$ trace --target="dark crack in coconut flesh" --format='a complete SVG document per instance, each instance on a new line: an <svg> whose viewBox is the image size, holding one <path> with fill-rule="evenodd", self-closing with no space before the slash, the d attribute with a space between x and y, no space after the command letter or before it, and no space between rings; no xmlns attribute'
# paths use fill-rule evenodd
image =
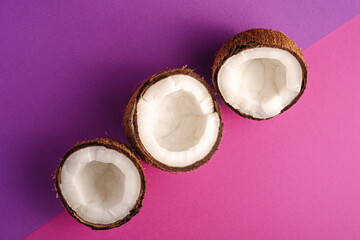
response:
<svg viewBox="0 0 360 240"><path fill-rule="evenodd" d="M139 160L133 152L126 146L116 141L108 139L96 139L78 143L65 154L55 174L56 181L55 185L59 196L68 213L79 222L96 230L105 230L120 226L127 222L138 213L141 207L145 192L145 176Z"/></svg>
<svg viewBox="0 0 360 240"><path fill-rule="evenodd" d="M253 29L239 33L225 43L220 49L216 55L213 67L213 84L221 96L225 104L238 114L246 118L257 120L262 120L269 119L285 111L295 104L304 92L307 81L307 69L304 57L300 49L291 39L281 32L267 29Z"/></svg>
<svg viewBox="0 0 360 240"><path fill-rule="evenodd" d="M207 162L216 151L221 139L223 126L218 102L213 92L205 81L198 75L191 70L184 67L183 68L163 71L151 77L143 82L133 94L126 108L123 120L126 135L129 141L143 160L156 167L166 171L175 172L185 172L193 170Z"/></svg>

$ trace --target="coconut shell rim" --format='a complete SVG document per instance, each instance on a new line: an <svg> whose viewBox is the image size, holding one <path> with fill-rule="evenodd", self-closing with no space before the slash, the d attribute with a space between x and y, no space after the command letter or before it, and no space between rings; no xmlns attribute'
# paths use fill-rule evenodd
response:
<svg viewBox="0 0 360 240"><path fill-rule="evenodd" d="M223 124L220 106L213 91L203 78L190 69L185 66L181 68L167 69L158 73L143 81L133 94L126 108L123 120L123 124L125 128L125 132L128 139L131 144L141 158L143 160L153 166L162 170L175 173L193 171L209 161L216 151L221 141L223 130ZM137 104L140 99L152 85L163 79L172 75L176 75L179 74L189 75L201 83L207 90L212 99L214 106L214 111L218 113L220 123L217 138L211 149L207 155L190 165L182 167L176 167L167 165L157 160L146 150L141 141L139 135L137 123Z"/></svg>
<svg viewBox="0 0 360 240"><path fill-rule="evenodd" d="M283 33L276 30L259 28L255 28L244 31L237 34L223 44L217 53L214 61L213 68L212 81L215 89L220 96L224 104L237 114L243 117L248 119L260 121L267 120L271 119L281 114L291 108L300 98L303 94L306 88L307 82L307 68L305 60L301 50L300 49L293 40ZM226 101L220 91L218 84L218 73L220 69L227 59L245 50L256 48L260 48L263 47L276 48L287 51L295 57L298 61L301 67L302 71L302 82L300 90L296 97L277 114L271 117L265 118L257 118L253 116L246 114L235 108ZM242 35L251 32L256 32L259 31L263 31L274 34L279 34L283 38L289 43L291 47L285 47L281 45L273 43L274 44L263 43L257 39L250 41L246 44L239 46L238 47L236 42ZM225 49L228 45L232 46L236 49L222 57L220 55Z"/></svg>
<svg viewBox="0 0 360 240"><path fill-rule="evenodd" d="M90 140L82 141L75 144L64 156L61 160L59 166L56 170L55 175L55 186L57 193L61 200L65 208L69 214L79 222L89 227L94 230L106 230L118 227L126 223L132 219L141 209L143 200L145 196L146 185L146 181L145 174L139 159L136 156L129 147L124 144L114 140L102 138L98 138ZM68 204L65 198L62 194L60 186L61 182L61 171L64 164L70 155L81 149L91 146L103 146L110 149L117 151L123 154L130 159L137 169L139 173L141 181L141 184L139 196L134 206L130 211L128 215L121 219L115 222L107 224L98 224L87 221L79 216Z"/></svg>

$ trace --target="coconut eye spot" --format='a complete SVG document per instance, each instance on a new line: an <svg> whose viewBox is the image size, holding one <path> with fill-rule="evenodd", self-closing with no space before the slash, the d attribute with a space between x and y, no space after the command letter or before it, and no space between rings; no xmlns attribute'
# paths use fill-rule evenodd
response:
<svg viewBox="0 0 360 240"><path fill-rule="evenodd" d="M256 118L264 119L272 117L278 114L297 96L301 89L302 77L302 69L297 59L287 51L280 49L263 47L259 48L249 49L241 52L227 59L219 71L218 76L218 84L220 92L226 102L241 112Z"/></svg>
<svg viewBox="0 0 360 240"><path fill-rule="evenodd" d="M170 151L183 151L197 144L200 140L205 130L207 117L203 113L194 95L190 92L179 90L165 96L160 102L154 114L156 119L154 125L153 134L158 144Z"/></svg>

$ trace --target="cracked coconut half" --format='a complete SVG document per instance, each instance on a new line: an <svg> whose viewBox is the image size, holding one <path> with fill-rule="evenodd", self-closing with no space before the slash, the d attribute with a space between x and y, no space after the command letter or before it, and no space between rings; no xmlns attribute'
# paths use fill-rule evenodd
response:
<svg viewBox="0 0 360 240"><path fill-rule="evenodd" d="M281 32L267 29L252 29L238 34L225 43L217 53L213 67L213 83L226 105L243 117L258 120L269 119L283 112L291 107L298 100L305 90L307 79L307 69L304 57L300 49L291 39Z"/></svg>
<svg viewBox="0 0 360 240"><path fill-rule="evenodd" d="M219 144L222 134L223 123L221 118L219 105L214 94L206 82L198 75L191 70L184 67L185 68L164 71L143 82L141 86L136 90L126 108L123 120L126 134L130 142L142 159L156 167L166 171L177 172L187 172L195 169L207 162L215 152Z"/></svg>
<svg viewBox="0 0 360 240"><path fill-rule="evenodd" d="M92 229L103 230L117 227L125 223L138 213L141 207L145 191L145 179L143 170L137 157L124 145L112 140L106 139L96 139L79 143L69 150L61 161L60 165L56 172L56 188L59 196L69 214L81 223L91 227Z"/></svg>

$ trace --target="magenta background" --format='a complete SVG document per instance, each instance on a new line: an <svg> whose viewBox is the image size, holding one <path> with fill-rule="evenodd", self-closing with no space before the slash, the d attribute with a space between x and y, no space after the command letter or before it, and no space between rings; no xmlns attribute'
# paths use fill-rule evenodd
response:
<svg viewBox="0 0 360 240"><path fill-rule="evenodd" d="M25 240L66 239L91 240L124 238L129 239L228 239L277 240L281 239L352 240L360 239L360 163L359 159L360 137L360 113L355 108L360 101L359 84L360 69L356 60L360 55L360 44L354 44L360 36L360 15L359 15L304 51L309 67L309 84L304 96L293 109L270 121L256 122L240 118L227 108L223 106L223 117L225 125L224 137L218 151L210 163L191 174L172 175L147 167L148 189L143 208L139 214L127 224L122 227L104 232L93 231L77 222L64 212L28 236Z"/></svg>
<svg viewBox="0 0 360 240"><path fill-rule="evenodd" d="M359 1L219 1L69 1L18 1L2 0L0 4L0 124L0 157L0 239L20 239L64 210L60 202L56 199L51 176L56 168L60 157L77 141L97 137L106 137L105 131L119 140L126 142L121 124L122 112L133 90L140 81L167 67L172 68L187 64L209 80L214 53L224 41L239 31L255 27L278 28L290 36L304 49L357 14L360 9ZM344 206L348 206L347 202L359 196L356 187L360 180L352 174L360 170L353 159L359 150L355 121L343 122L358 116L356 105L359 86L337 74L321 97L311 91L311 84L319 83L309 77L309 89L297 105L287 113L273 120L262 123L241 119L224 108L225 130L221 151L230 150L229 155L219 155L206 166L193 173L176 175L167 174L145 165L148 182L148 191L141 214L120 230L109 231L107 235L129 230L153 229L160 239L171 233L183 231L184 237L231 237L242 226L247 226L250 233L265 234L273 224L288 220L294 224L303 218L291 218L293 212L314 219L310 212L316 214L318 207L340 213L329 216L336 220L343 213L342 224L359 224L353 218L360 213L354 204L354 215L349 214ZM321 62L332 56L323 51L310 71L329 67ZM316 77L328 83L323 75L335 70L337 58L330 67ZM339 78L348 87L348 91L337 91ZM340 110L350 108L340 118L335 115L335 105ZM327 197L341 201L326 206ZM258 218L257 226L240 224L246 222L251 223ZM72 223L76 229L79 224L68 219L64 224ZM350 229L355 225L336 226L342 229ZM230 137L227 132L237 133L237 138ZM298 195L309 198L310 204L302 198L298 199ZM308 229L317 228L312 221ZM294 137L300 133L305 134L303 138ZM145 238L150 232L141 232ZM271 192L284 192L278 196ZM292 231L301 231L294 226ZM206 230L195 231L194 227ZM317 171L326 175L316 175Z"/></svg>

